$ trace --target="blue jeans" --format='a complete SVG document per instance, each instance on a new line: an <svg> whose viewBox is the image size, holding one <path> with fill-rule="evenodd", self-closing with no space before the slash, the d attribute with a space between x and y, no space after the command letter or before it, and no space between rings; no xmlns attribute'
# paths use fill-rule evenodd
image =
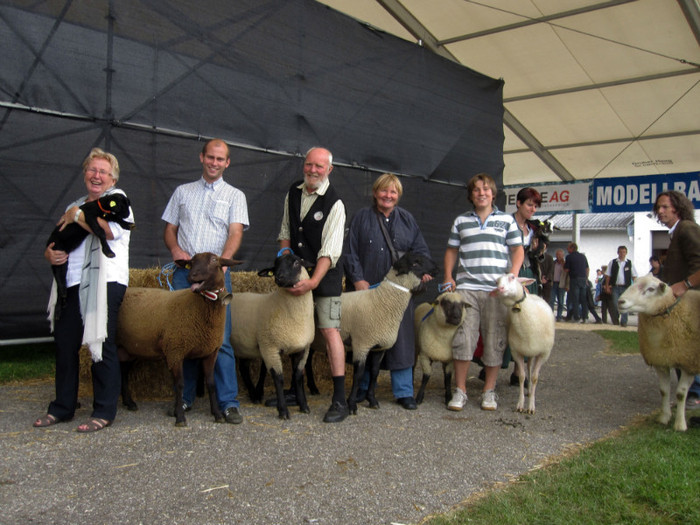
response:
<svg viewBox="0 0 700 525"><path fill-rule="evenodd" d="M560 287L560 282L553 282L552 295L550 301L550 306L553 307L554 302L556 298L557 304L557 314L556 316L557 320L561 320L562 318L566 290Z"/></svg>
<svg viewBox="0 0 700 525"><path fill-rule="evenodd" d="M587 281L587 277L570 278L570 288L569 293L571 294L573 313L573 318L576 320L583 319L585 320L588 316L587 289L586 285ZM581 309L579 318L579 304Z"/></svg>
<svg viewBox="0 0 700 525"><path fill-rule="evenodd" d="M397 399L408 397L413 397L413 368L409 367L409 368L398 370L390 370L391 378L392 392L396 400ZM359 386L359 391L367 391L369 384L369 370L366 369Z"/></svg>
<svg viewBox="0 0 700 525"><path fill-rule="evenodd" d="M700 374L696 375L694 380L689 389L688 393L690 394L694 394L698 397L700 397Z"/></svg>
<svg viewBox="0 0 700 525"><path fill-rule="evenodd" d="M612 287L612 305L613 310L611 313L612 319L613 317L613 322L617 321L619 315L619 321L621 325L626 325L628 322L628 313L624 313L620 314L618 308L618 302L619 298L622 294L628 287L620 285L616 285Z"/></svg>
<svg viewBox="0 0 700 525"><path fill-rule="evenodd" d="M230 307L226 306L226 321L223 345L219 349L214 372L219 408L223 411L230 407L239 407L238 394L238 389L235 359L233 349L230 342L231 324ZM199 367L199 359L189 359L184 361L183 365L184 387L183 400L188 406L192 406L196 393L196 386ZM178 267L174 273L172 279L173 288L177 290L191 287L187 279L189 271ZM230 269L227 269L225 276L226 291L231 292Z"/></svg>

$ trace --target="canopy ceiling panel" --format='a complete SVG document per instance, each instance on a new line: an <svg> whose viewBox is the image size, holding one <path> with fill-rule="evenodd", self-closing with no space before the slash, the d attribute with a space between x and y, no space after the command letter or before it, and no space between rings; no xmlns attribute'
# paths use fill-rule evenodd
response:
<svg viewBox="0 0 700 525"><path fill-rule="evenodd" d="M368 1L322 0L333 7L401 37L418 42L437 53L487 75L504 80L505 184L551 180L551 174L561 180L584 179L596 173L609 177L643 174L631 162L648 164L659 158L671 159L667 173L700 169L700 26L700 11L697 0L431 0L376 0L402 27L400 33L373 15L377 10L363 10ZM542 159L543 163L515 162L525 148ZM599 146L603 140L617 144L613 147Z"/></svg>

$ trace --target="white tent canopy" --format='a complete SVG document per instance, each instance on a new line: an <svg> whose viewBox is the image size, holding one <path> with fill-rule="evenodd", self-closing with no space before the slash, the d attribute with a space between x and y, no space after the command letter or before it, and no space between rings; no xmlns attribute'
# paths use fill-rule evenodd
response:
<svg viewBox="0 0 700 525"><path fill-rule="evenodd" d="M489 76L504 79L504 185L542 182L698 171L700 162L700 10L697 0L353 0L319 0L333 8L397 36L425 46L442 55Z"/></svg>

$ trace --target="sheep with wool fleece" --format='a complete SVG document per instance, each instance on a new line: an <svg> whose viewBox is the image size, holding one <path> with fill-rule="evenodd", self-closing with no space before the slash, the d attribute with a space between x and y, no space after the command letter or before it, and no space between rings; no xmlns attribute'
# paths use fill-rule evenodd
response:
<svg viewBox="0 0 700 525"><path fill-rule="evenodd" d="M232 325L231 341L236 357L247 360L262 358L265 367L269 370L275 386L279 419L290 419L283 388L283 372L281 354L291 356L293 369L292 378L301 412L310 413L302 383L304 368L308 357L310 345L314 337L314 312L313 297L311 291L299 296L290 293L284 288L292 288L298 281L310 278L306 268L311 264L288 251L276 258L274 268L260 270L259 275L264 276L272 274L279 289L268 294L244 293L233 293L230 306ZM259 381L251 397L262 396L257 390L263 386L263 381ZM264 381L264 368L260 378Z"/></svg>
<svg viewBox="0 0 700 525"><path fill-rule="evenodd" d="M348 398L350 413L357 414L357 393L368 356L371 355L370 366L370 379L367 395L371 408L379 408L375 395L376 383L384 351L394 345L402 318L412 295L422 290L422 279L425 274L435 275L437 267L433 261L427 257L409 251L396 261L379 285L370 289L341 293L341 317L340 328L341 338L345 341L350 340L354 368L352 388Z"/></svg>
<svg viewBox="0 0 700 525"><path fill-rule="evenodd" d="M194 255L190 261L181 260L176 262L181 266L190 268L188 278L192 288L175 291L152 288L128 287L119 311L117 337L119 357L122 362L122 401L132 411L138 407L131 397L128 384L129 361L138 358L153 360L165 358L167 365L173 376L175 387L175 408L176 426L187 426L183 405L184 376L182 367L184 359L201 358L204 375L210 400L211 411L217 422L223 422L224 418L218 406L214 376L214 367L219 348L223 341L226 318L226 306L230 301L232 295L225 290L225 278L222 267L233 266L241 262L220 257L212 253L205 252Z"/></svg>
<svg viewBox="0 0 700 525"><path fill-rule="evenodd" d="M670 377L671 369L676 368L681 370L681 375L676 388L676 415L674 426L675 431L686 431L685 406L688 390L696 374L700 373L700 291L690 290L686 292L679 298L675 298L670 286L656 278L651 274L647 274L634 282L619 298L618 305L620 312L638 314L638 335L640 352L646 363L654 368L658 375L662 400L661 413L657 421L665 425L671 420L670 387Z"/></svg>
<svg viewBox="0 0 700 525"><path fill-rule="evenodd" d="M423 303L417 306L414 313L416 366L420 368L423 374L420 388L416 397L416 401L419 405L423 401L426 386L431 376L432 362L438 362L442 363L444 375L445 397L445 404L451 399L451 380L453 372L453 364L452 341L455 333L464 320L467 308L472 306L465 302L457 292L446 292L441 294L431 303Z"/></svg>
<svg viewBox="0 0 700 525"><path fill-rule="evenodd" d="M517 278L512 274L505 274L498 278L496 288L492 293L508 308L507 317L507 326L508 342L518 369L519 379L519 396L516 411L535 414L535 394L541 367L549 359L555 338L555 321L553 313L547 302L537 295L528 294L524 287L536 281L532 278ZM526 376L525 358L528 358L527 376L529 376L528 407L525 411L524 394L524 384Z"/></svg>

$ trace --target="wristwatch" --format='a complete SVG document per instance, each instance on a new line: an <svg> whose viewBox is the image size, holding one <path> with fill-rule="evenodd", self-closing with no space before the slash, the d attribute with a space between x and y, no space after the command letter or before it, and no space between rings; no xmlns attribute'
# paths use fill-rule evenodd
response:
<svg viewBox="0 0 700 525"><path fill-rule="evenodd" d="M83 211L82 209L78 208L74 216L74 222L78 222L79 218L81 215Z"/></svg>

